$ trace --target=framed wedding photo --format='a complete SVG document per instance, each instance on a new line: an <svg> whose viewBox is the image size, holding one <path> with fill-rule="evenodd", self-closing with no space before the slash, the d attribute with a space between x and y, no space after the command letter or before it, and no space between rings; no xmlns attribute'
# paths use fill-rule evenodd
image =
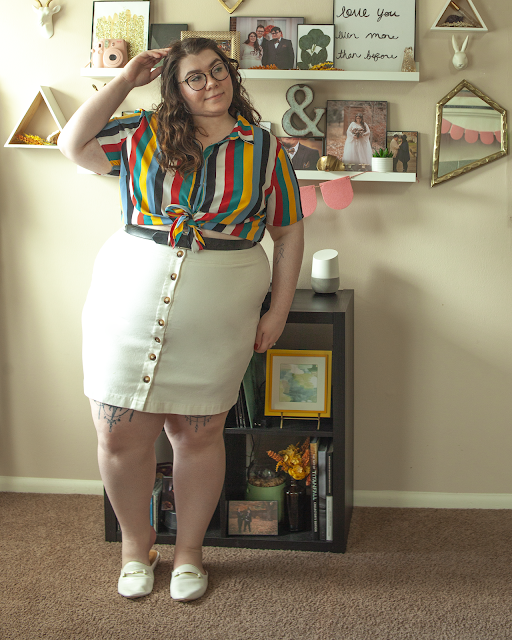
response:
<svg viewBox="0 0 512 640"><path fill-rule="evenodd" d="M240 41L240 33L236 31L181 31L181 40L186 38L199 37L209 38L216 41L218 47L230 58L239 61Z"/></svg>
<svg viewBox="0 0 512 640"><path fill-rule="evenodd" d="M125 40L127 46L128 60L148 49L150 18L150 0L139 0L99 1L95 0L93 6L91 50L99 40L108 39L120 39Z"/></svg>
<svg viewBox="0 0 512 640"><path fill-rule="evenodd" d="M280 69L295 69L297 62L297 26L304 23L304 18L294 17L243 17L230 17L230 30L240 32L240 69L246 69L264 66L274 66Z"/></svg>
<svg viewBox="0 0 512 640"><path fill-rule="evenodd" d="M417 173L418 141L418 131L387 131L387 147L393 154L393 172Z"/></svg>
<svg viewBox="0 0 512 640"><path fill-rule="evenodd" d="M265 415L293 417L329 417L331 410L331 385L332 351L286 350L272 349L267 351L266 383L265 396Z"/></svg>
<svg viewBox="0 0 512 640"><path fill-rule="evenodd" d="M371 171L373 151L386 147L387 113L387 101L368 101L328 100L326 116L326 146L325 153L336 157L344 163L346 171Z"/></svg>

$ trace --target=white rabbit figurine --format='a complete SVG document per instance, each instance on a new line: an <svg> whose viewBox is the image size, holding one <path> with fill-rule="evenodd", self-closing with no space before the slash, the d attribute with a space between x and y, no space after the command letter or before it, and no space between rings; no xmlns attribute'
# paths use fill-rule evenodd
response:
<svg viewBox="0 0 512 640"><path fill-rule="evenodd" d="M468 65L468 58L465 52L469 40L469 36L466 36L461 48L459 50L455 36L453 33L452 38L452 42L455 53L452 59L452 63L457 70L461 70L465 69Z"/></svg>

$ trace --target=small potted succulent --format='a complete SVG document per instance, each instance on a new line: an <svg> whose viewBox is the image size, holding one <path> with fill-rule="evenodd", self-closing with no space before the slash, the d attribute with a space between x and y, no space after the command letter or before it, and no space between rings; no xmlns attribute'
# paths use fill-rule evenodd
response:
<svg viewBox="0 0 512 640"><path fill-rule="evenodd" d="M393 154L390 150L381 148L373 152L372 163L372 172L393 172Z"/></svg>

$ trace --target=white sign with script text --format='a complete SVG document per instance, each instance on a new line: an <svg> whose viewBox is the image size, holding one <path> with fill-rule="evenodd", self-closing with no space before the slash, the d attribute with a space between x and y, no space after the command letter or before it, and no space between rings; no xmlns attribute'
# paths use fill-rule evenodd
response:
<svg viewBox="0 0 512 640"><path fill-rule="evenodd" d="M347 71L401 71L404 50L410 46L414 52L415 40L416 0L362 0L356 1L334 0L335 49L334 66Z"/></svg>

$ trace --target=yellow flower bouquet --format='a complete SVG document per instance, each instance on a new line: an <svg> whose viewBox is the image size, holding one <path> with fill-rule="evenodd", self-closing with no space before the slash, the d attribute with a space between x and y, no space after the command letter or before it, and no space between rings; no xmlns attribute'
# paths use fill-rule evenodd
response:
<svg viewBox="0 0 512 640"><path fill-rule="evenodd" d="M310 438L308 437L300 447L298 442L296 445L289 445L287 448L276 453L270 450L266 452L271 458L277 462L276 470L277 472L280 468L294 479L299 480L306 478L306 484L310 485L310 453L309 446Z"/></svg>

